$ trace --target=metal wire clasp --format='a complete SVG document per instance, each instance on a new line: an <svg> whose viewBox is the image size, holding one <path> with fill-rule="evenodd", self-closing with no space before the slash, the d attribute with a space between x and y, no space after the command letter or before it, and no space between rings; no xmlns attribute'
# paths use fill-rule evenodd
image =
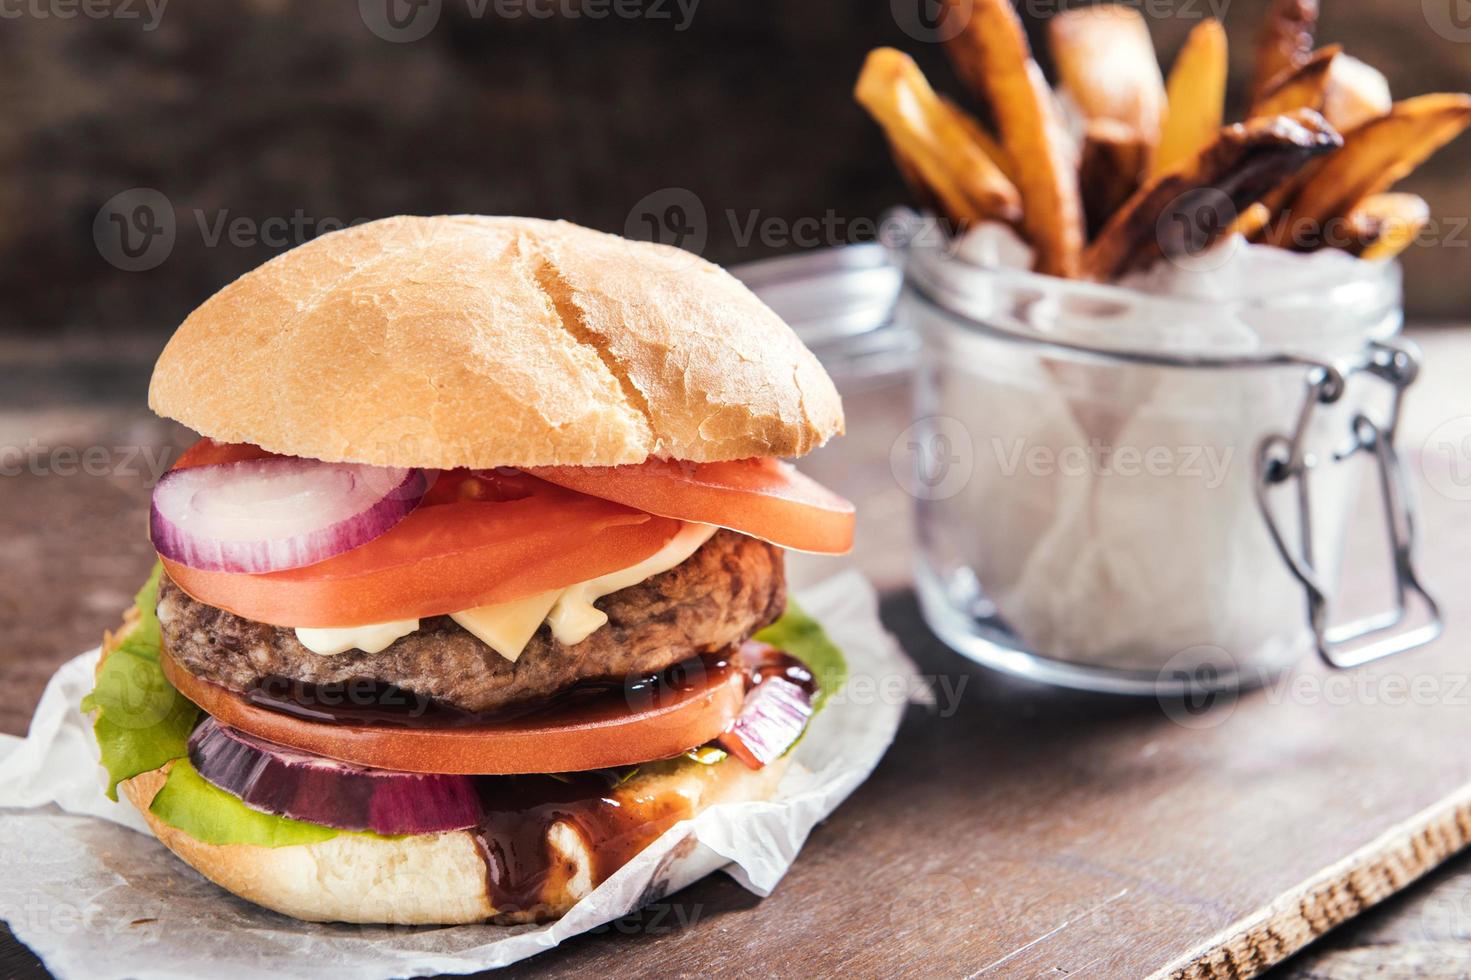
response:
<svg viewBox="0 0 1471 980"><path fill-rule="evenodd" d="M1443 623L1439 606L1421 585L1413 561L1415 512L1413 494L1394 446L1404 394L1419 374L1420 352L1411 342L1401 341L1371 343L1363 361L1345 369L1325 363L1311 363L1305 396L1292 435L1272 434L1262 438L1256 453L1256 496L1266 526L1289 569L1305 590L1309 621L1320 658L1334 669L1352 668L1424 645L1441 635ZM1336 626L1329 624L1329 599L1314 560L1309 476L1319 461L1305 445L1317 407L1334 403L1342 397L1350 378L1360 373L1385 381L1393 390L1388 418L1381 424L1359 412L1351 421L1352 443L1333 458L1338 463L1360 452L1371 453L1376 461L1381 501L1395 578L1395 604L1390 610ZM1299 525L1299 550L1293 549L1280 529L1268 496L1273 487L1295 482ZM1428 621L1403 630L1397 629L1409 618L1412 602L1422 605Z"/></svg>

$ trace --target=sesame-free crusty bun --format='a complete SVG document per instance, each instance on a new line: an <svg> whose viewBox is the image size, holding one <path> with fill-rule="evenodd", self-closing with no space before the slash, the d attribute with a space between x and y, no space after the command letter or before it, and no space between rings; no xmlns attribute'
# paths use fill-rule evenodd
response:
<svg viewBox="0 0 1471 980"><path fill-rule="evenodd" d="M525 908L498 909L490 896L485 859L471 831L461 831L393 837L347 832L317 843L271 847L249 844L210 844L162 821L150 808L175 762L120 782L120 788L160 841L184 861L219 886L258 905L304 920L407 925L458 924L487 921L520 922L559 917L614 870L575 826L562 820L551 824L547 833L549 875L537 900ZM716 804L770 800L790 762L789 755L753 772L732 756L710 766L682 758L647 764L609 793L625 808L637 807L652 817L638 833L649 841L676 823ZM136 607L126 613L121 630L105 635L98 666L135 629L140 619Z"/></svg>
<svg viewBox="0 0 1471 980"><path fill-rule="evenodd" d="M277 257L221 290L186 319L164 350L152 375L150 408L218 441L253 443L275 452L324 460L437 468L638 463L652 456L701 462L803 454L844 430L840 399L822 367L786 324L734 277L688 252L662 245L630 241L563 222L507 217L392 217L325 235Z"/></svg>
<svg viewBox="0 0 1471 980"><path fill-rule="evenodd" d="M148 807L166 780L168 766L124 781L121 788L161 842L192 867L221 887L256 904L304 920L411 925L458 924L488 921L519 922L560 917L599 882L593 876L599 860L575 826L564 821L552 824L546 836L554 858L539 900L529 908L497 909L489 895L485 861L470 831L388 837L346 832L325 841L271 848L256 844L207 844L160 820ZM650 835L717 803L770 799L788 763L785 758L752 772L731 756L712 766L683 759L646 766L614 791L615 798L669 800L666 814Z"/></svg>

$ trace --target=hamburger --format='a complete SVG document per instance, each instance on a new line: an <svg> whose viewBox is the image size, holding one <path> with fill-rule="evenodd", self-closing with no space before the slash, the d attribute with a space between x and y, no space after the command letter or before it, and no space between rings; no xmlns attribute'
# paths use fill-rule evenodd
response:
<svg viewBox="0 0 1471 980"><path fill-rule="evenodd" d="M717 803L769 799L792 762L792 748L845 675L841 654L785 595L784 550L839 554L851 547L853 507L785 463L843 432L841 403L828 376L791 330L733 277L688 253L546 220L463 216L390 218L329 234L281 255L221 290L184 321L157 360L149 406L201 436L154 488L149 533L160 560L119 630L105 638L95 690L86 698L110 791L131 801L163 844L209 879L251 902L305 920L411 924L555 919L677 822Z"/></svg>

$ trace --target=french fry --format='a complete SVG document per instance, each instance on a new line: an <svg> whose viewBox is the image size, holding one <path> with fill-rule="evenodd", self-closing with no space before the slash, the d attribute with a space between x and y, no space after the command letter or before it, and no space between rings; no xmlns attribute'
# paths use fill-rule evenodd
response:
<svg viewBox="0 0 1471 980"><path fill-rule="evenodd" d="M1016 179L1015 171L1007 154L995 136L980 121L957 105L954 101L942 95L939 99L960 125L964 128L971 138L993 161L1008 179L1015 183Z"/></svg>
<svg viewBox="0 0 1471 980"><path fill-rule="evenodd" d="M1310 57L1315 45L1314 39L1318 17L1318 0L1270 0L1269 9L1258 34L1252 90L1254 99L1264 93L1275 79L1288 71L1302 66Z"/></svg>
<svg viewBox="0 0 1471 980"><path fill-rule="evenodd" d="M1219 20L1207 19L1196 26L1190 33L1169 74L1166 103L1160 141L1154 157L1151 175L1158 175L1189 159L1214 140L1223 122L1228 66L1227 36Z"/></svg>
<svg viewBox="0 0 1471 980"><path fill-rule="evenodd" d="M1312 159L1342 145L1342 138L1316 112L1301 110L1291 116L1253 119L1221 129L1216 140L1194 157L1145 185L1118 211L1084 253L1084 274L1099 281L1111 281L1160 259L1203 251L1230 229L1241 212Z"/></svg>
<svg viewBox="0 0 1471 980"><path fill-rule="evenodd" d="M1364 199L1386 191L1471 124L1471 96L1459 94L1430 94L1397 102L1386 116L1374 119L1345 135L1343 149L1329 157L1307 180L1269 230L1264 240L1279 247L1309 250L1320 242L1331 221L1342 220Z"/></svg>
<svg viewBox="0 0 1471 980"><path fill-rule="evenodd" d="M1049 23L1052 50L1064 90L1083 115L1086 126L1079 164L1080 186L1088 231L1095 233L1146 178L1160 137L1160 127L1165 105L1164 84L1143 17L1131 8L1107 4L1070 10L1053 17Z"/></svg>
<svg viewBox="0 0 1471 980"><path fill-rule="evenodd" d="M1146 174L1152 154L1150 146L1140 138L1132 127L1112 119L1100 118L1088 122L1080 159L1080 185L1089 234L1097 232L1120 206L1138 189Z"/></svg>
<svg viewBox="0 0 1471 980"><path fill-rule="evenodd" d="M1010 166L1000 145L980 121L967 113L945 96L939 95L939 100L980 149L990 158L1008 179L1014 180ZM890 138L889 145L896 166L921 209L944 214L944 208L915 165Z"/></svg>
<svg viewBox="0 0 1471 980"><path fill-rule="evenodd" d="M1279 77L1254 101L1250 116L1269 116L1287 113L1299 108L1311 108L1319 112L1342 133L1387 113L1391 107L1388 84L1382 73L1363 62L1343 53L1339 45L1329 45L1315 52L1305 64Z"/></svg>
<svg viewBox="0 0 1471 980"><path fill-rule="evenodd" d="M1269 84L1266 91L1256 96L1248 116L1266 118L1288 113L1301 109L1310 109L1326 116L1325 109L1331 87L1334 66L1346 57L1339 45L1328 45L1316 52L1301 66L1287 69ZM1267 193L1259 203L1267 211L1266 220L1260 221L1252 220L1244 233L1248 241L1261 241L1267 234L1272 222L1311 175L1315 167L1322 164L1319 159Z"/></svg>
<svg viewBox="0 0 1471 980"><path fill-rule="evenodd" d="M955 219L947 213L947 209L934 191L926 181L916 165L909 159L895 142L886 136L892 158L901 177L909 188L915 204L921 211L927 211Z"/></svg>
<svg viewBox="0 0 1471 980"><path fill-rule="evenodd" d="M1251 234L1246 235L1249 242L1264 242L1275 221L1279 219L1285 207L1317 166L1321 166L1323 160L1319 158L1306 166L1300 171L1271 190L1258 201L1267 211L1267 220L1255 226Z"/></svg>
<svg viewBox="0 0 1471 980"><path fill-rule="evenodd" d="M1160 124L1165 104L1164 84L1145 19L1134 9L1113 3L1072 9L1052 17L1049 22L1050 46L1063 89L1078 107L1086 120L1113 120L1134 130L1137 138L1152 147L1158 144Z"/></svg>
<svg viewBox="0 0 1471 980"><path fill-rule="evenodd" d="M921 200L934 199L945 215L961 226L988 219L1014 223L1020 218L1021 199L1016 188L934 93L913 60L893 48L879 48L869 53L853 93L884 130L902 168Z"/></svg>
<svg viewBox="0 0 1471 980"><path fill-rule="evenodd" d="M1289 112L1297 108L1314 108L1342 133L1390 111L1388 83L1380 73L1366 64L1343 53L1338 45L1329 45L1314 53L1304 65L1279 76L1252 108L1251 116L1269 116ZM1257 228L1247 238L1259 240L1265 236L1271 223L1324 161L1318 161L1266 196L1263 201L1273 216L1267 224Z"/></svg>
<svg viewBox="0 0 1471 980"><path fill-rule="evenodd" d="M1429 207L1423 199L1413 194L1387 193L1367 197L1348 214L1346 223L1347 237L1346 250L1367 260L1386 260L1399 254L1413 242L1429 221Z"/></svg>
<svg viewBox="0 0 1471 980"><path fill-rule="evenodd" d="M1254 98L1249 113L1250 117L1267 117L1289 113L1297 109L1306 108L1322 113L1327 99L1332 65L1343 54L1340 45L1330 45L1316 51L1303 65L1289 69L1269 83L1265 90Z"/></svg>
<svg viewBox="0 0 1471 980"><path fill-rule="evenodd" d="M1388 81L1381 72L1364 62L1345 54L1333 59L1323 112L1326 119L1343 133L1390 112L1392 100Z"/></svg>
<svg viewBox="0 0 1471 980"><path fill-rule="evenodd" d="M1021 228L1036 252L1036 268L1039 272L1066 277L1076 277L1084 238L1083 216L1073 155L1058 120L1047 83L1031 55L1023 28L1010 0L944 0L951 16L966 17L964 28L947 42L947 49L962 78L992 110L1004 150L1015 170L1023 211Z"/></svg>
<svg viewBox="0 0 1471 980"><path fill-rule="evenodd" d="M1266 204L1259 201L1252 204L1243 210L1228 230L1227 234L1241 234L1248 242L1258 237L1270 220L1273 212Z"/></svg>

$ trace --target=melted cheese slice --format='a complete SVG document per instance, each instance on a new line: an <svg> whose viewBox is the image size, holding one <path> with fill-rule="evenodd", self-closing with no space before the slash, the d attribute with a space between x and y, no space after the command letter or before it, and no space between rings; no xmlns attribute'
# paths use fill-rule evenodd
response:
<svg viewBox="0 0 1471 980"><path fill-rule="evenodd" d="M687 559L714 534L717 528L711 525L686 523L676 535L658 552L636 565L567 587L562 593L546 618L555 639L566 646L580 642L607 622L608 616L592 604L596 599L636 584L679 565Z"/></svg>
<svg viewBox="0 0 1471 980"><path fill-rule="evenodd" d="M684 562L718 530L714 525L687 523L660 551L635 565L563 588L507 602L477 607L450 614L452 619L507 660L515 662L542 623L547 622L556 641L569 646L581 642L608 621L607 615L593 605L597 599L651 578ZM419 620L412 619L364 626L330 629L296 628L297 639L309 650L320 655L335 655L353 648L376 654L419 627Z"/></svg>
<svg viewBox="0 0 1471 980"><path fill-rule="evenodd" d="M368 653L379 653L402 637L417 630L420 622L417 618L346 628L297 628L295 632L300 643L309 650L320 655L333 655L342 653L350 649L358 649Z"/></svg>
<svg viewBox="0 0 1471 980"><path fill-rule="evenodd" d="M509 661L515 662L561 595L561 590L553 590L509 602L483 606L451 614L453 620Z"/></svg>

